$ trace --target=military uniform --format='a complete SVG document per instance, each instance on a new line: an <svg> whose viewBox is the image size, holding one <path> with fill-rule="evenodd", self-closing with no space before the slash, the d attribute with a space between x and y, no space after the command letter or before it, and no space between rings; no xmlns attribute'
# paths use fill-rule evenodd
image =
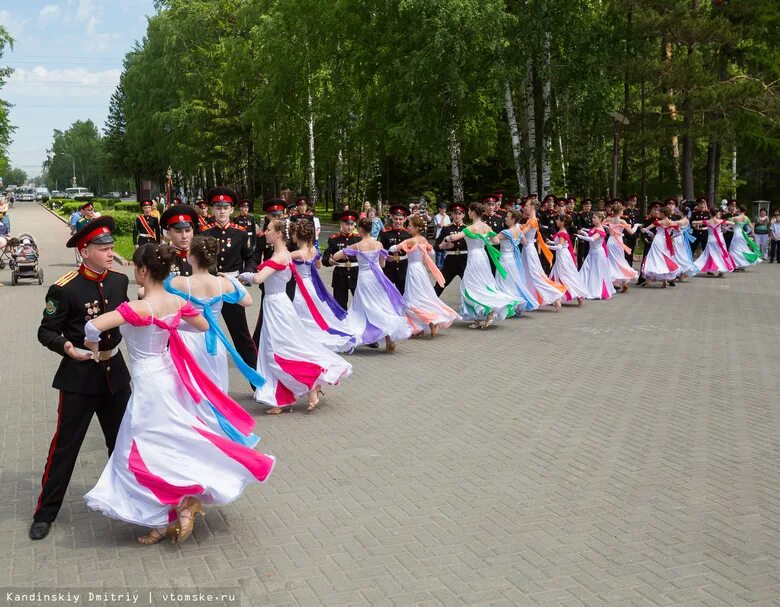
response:
<svg viewBox="0 0 780 607"><path fill-rule="evenodd" d="M121 334L118 328L102 333L99 348L101 353L98 364L93 360L78 361L66 354L65 345L69 342L83 354L89 353L84 347L86 321L115 309L127 300L128 278L123 274L111 271L95 273L82 264L79 269L63 276L48 289L46 304L38 331L38 342L62 357L52 385L59 393L57 429L51 443L42 479L42 488L35 511L31 539L42 539L48 532L48 524L54 521L63 502L79 451L93 416L97 415L110 456L114 447L118 430L130 395L130 375L120 350ZM110 231L115 225L111 217L101 217L90 222L67 242L70 248L113 242ZM97 228L106 230L94 237L89 236ZM35 524L44 523L38 534L34 534Z"/></svg>
<svg viewBox="0 0 780 607"><path fill-rule="evenodd" d="M347 309L349 293L354 294L357 285L358 271L357 259L353 256L347 256L347 259L339 262L331 262L331 257L337 252L347 248L360 241L360 237L354 233L346 234L339 232L330 236L326 250L323 255L323 265L334 267L331 284L334 298L342 308Z"/></svg>
<svg viewBox="0 0 780 607"><path fill-rule="evenodd" d="M136 217L133 228L132 237L134 246L140 246L149 243L161 243L161 231L159 221L155 216L141 214ZM142 201L142 207L145 206Z"/></svg>
<svg viewBox="0 0 780 607"><path fill-rule="evenodd" d="M215 237L219 242L219 247L216 264L216 270L229 276L236 276L243 272L256 272L258 264L256 255L251 249L247 237L246 229L233 222L222 225L215 221L202 230L201 235ZM248 328L246 308L238 304L224 303L222 309L222 315L236 349L246 364L254 368L257 364L258 351ZM236 193L228 188L218 187L209 191L205 199L215 206L229 206L238 202Z"/></svg>
<svg viewBox="0 0 780 607"><path fill-rule="evenodd" d="M266 201L263 206L263 210L267 213L263 219L262 230L257 239L255 247L255 255L258 265L272 258L274 251L273 246L267 242L265 234L272 219L285 219L286 217L283 213L287 207L286 200L277 198ZM256 348L259 348L260 337L262 329L263 319L263 307L262 302L259 307L258 316L252 335L252 339ZM291 279L287 286L287 293L291 300L294 298L295 281ZM260 284L259 288L263 297L265 284Z"/></svg>
<svg viewBox="0 0 780 607"><path fill-rule="evenodd" d="M445 237L461 232L466 226L462 223L457 225L453 222L442 229L434 244L435 251L442 251L446 254L442 271L445 281L445 286L435 285L435 289L437 296L441 295L443 291L452 281L457 275L463 280L468 258L468 251L466 239L461 239L454 242L450 243L453 248L447 249L441 249Z"/></svg>
<svg viewBox="0 0 780 607"><path fill-rule="evenodd" d="M634 253L638 239L638 233L631 234L624 230L623 237L623 242L630 250L630 252L625 252L625 257L628 264L633 266L633 259ZM640 210L636 208L626 208L621 216L621 219L632 226L642 221L642 215Z"/></svg>
<svg viewBox="0 0 780 607"><path fill-rule="evenodd" d="M399 251L397 255L390 255L386 260L384 269L384 273L390 281L394 284L401 294L404 294L406 274L408 264L407 255ZM411 237L408 231L404 228L397 230L391 227L387 227L381 232L378 239L385 250L389 250L391 246L397 245Z"/></svg>
<svg viewBox="0 0 780 607"><path fill-rule="evenodd" d="M707 227L703 225L701 226L695 226L693 222L705 222L709 220L710 216L709 211L702 211L694 210L692 213L690 218L691 226L695 240L693 244L693 249L694 255L698 253L703 253L706 248L708 237Z"/></svg>
<svg viewBox="0 0 780 607"><path fill-rule="evenodd" d="M196 232L197 213L193 208L187 205L173 205L164 211L160 219L160 224L162 229L169 230L175 228L191 228ZM192 268L187 259L188 251L177 249L177 255L171 267L170 275L177 276L192 276Z"/></svg>
<svg viewBox="0 0 780 607"><path fill-rule="evenodd" d="M577 230L584 230L588 231L593 228L593 210L589 211L582 211L577 214ZM587 256L590 248L588 242L580 239L577 240L577 258L578 268L581 268L583 261Z"/></svg>

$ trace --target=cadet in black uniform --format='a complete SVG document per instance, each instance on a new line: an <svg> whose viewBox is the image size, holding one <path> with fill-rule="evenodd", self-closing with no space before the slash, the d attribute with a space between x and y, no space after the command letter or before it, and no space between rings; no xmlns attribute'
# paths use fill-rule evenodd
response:
<svg viewBox="0 0 780 607"><path fill-rule="evenodd" d="M198 220L198 215L192 207L187 205L173 205L164 211L160 219L161 227L165 230L171 245L177 252L175 263L171 270L171 274L175 276L192 276L192 268L187 259L189 248Z"/></svg>
<svg viewBox="0 0 780 607"><path fill-rule="evenodd" d="M638 198L636 194L631 194L626 201L626 206L623 211L621 219L632 226L638 223L641 223L643 218L641 212L637 207ZM639 231L632 234L624 230L623 237L623 242L630 250L630 252L626 252L625 256L627 263L633 267L633 259L638 237L639 237Z"/></svg>
<svg viewBox="0 0 780 607"><path fill-rule="evenodd" d="M161 243L161 233L159 220L151 214L153 204L150 199L143 199L140 204L142 212L135 220L132 234L133 242L136 248L147 243Z"/></svg>
<svg viewBox="0 0 780 607"><path fill-rule="evenodd" d="M305 197L300 197L296 199L294 208L290 210L289 215L290 221L294 223L301 220L309 221L314 229L314 212L308 208L308 199Z"/></svg>
<svg viewBox="0 0 780 607"><path fill-rule="evenodd" d="M258 242L258 228L256 219L250 211L250 200L241 200L238 205L239 209L239 213L233 217L233 222L245 229L247 236L247 241L251 251L257 260L259 260L259 251L257 246Z"/></svg>
<svg viewBox="0 0 780 607"><path fill-rule="evenodd" d="M696 240L692 245L692 249L694 258L699 254L704 252L706 248L708 237L708 232L706 226L702 223L695 222L705 222L709 220L710 216L707 198L702 196L696 199L696 206L690 217L690 223Z"/></svg>
<svg viewBox="0 0 780 607"><path fill-rule="evenodd" d="M581 209L577 216L577 230L583 230L587 231L593 228L593 214L592 207L593 201L589 198L582 199ZM578 268L581 268L584 260L587 257L589 249L589 242L578 239L577 244L577 258Z"/></svg>
<svg viewBox="0 0 780 607"><path fill-rule="evenodd" d="M84 349L84 326L88 320L115 309L127 300L128 279L126 275L111 271L114 239L111 232L115 225L113 217L105 216L90 221L68 240L67 247L79 249L83 261L79 269L63 276L48 289L46 303L38 333L39 342L62 357L52 385L59 393L57 428L51 443L42 479L42 487L29 532L30 539L37 540L45 538L63 502L79 451L94 414L98 417L109 454L113 451L117 434L130 394L130 375L118 347L121 340L121 333L116 329L101 334L99 362L94 360L91 352Z"/></svg>
<svg viewBox="0 0 780 607"><path fill-rule="evenodd" d="M248 242L246 230L230 220L234 205L238 203L238 196L234 190L226 187L214 187L207 193L206 200L211 204L214 214L214 222L209 224L200 234L215 238L220 242L216 265L217 272L236 278L241 272L257 272L257 259ZM254 368L257 364L258 352L248 328L245 307L225 302L222 308L222 315L236 349L246 364Z"/></svg>
<svg viewBox="0 0 780 607"><path fill-rule="evenodd" d="M485 216L482 218L484 223L486 223L497 234L501 232L506 227L504 219L504 215L500 214L495 210L498 202L496 196L491 195L484 198L482 202L486 207L487 211Z"/></svg>
<svg viewBox="0 0 780 607"><path fill-rule="evenodd" d="M444 286L435 285L436 295L440 296L446 286L450 284L456 275L463 279L468 259L468 253L466 239L460 239L453 242L443 242L446 236L460 232L466 227L463 222L467 207L462 203L454 203L448 208L453 222L443 228L435 242L434 247L435 251L444 251L446 255L442 272L445 282Z"/></svg>
<svg viewBox="0 0 780 607"><path fill-rule="evenodd" d="M214 220L213 216L208 215L209 204L207 200L201 199L196 201L197 221L196 232L200 232L206 229Z"/></svg>
<svg viewBox="0 0 780 607"><path fill-rule="evenodd" d="M354 226L357 220L357 212L349 210L340 213L340 231L330 236L327 247L322 259L323 265L334 267L332 282L333 297L343 309L348 309L348 300L350 291L354 295L357 284L358 270L357 261L354 256L348 256L345 261L337 262L332 262L331 258L333 254L360 241L360 237L355 232Z"/></svg>
<svg viewBox="0 0 780 607"><path fill-rule="evenodd" d="M730 221L735 216L739 215L739 211L737 207L738 201L733 199L728 201L727 209L721 213L721 219ZM726 249L729 249L734 235L734 231L730 229L723 231L724 240Z"/></svg>
<svg viewBox="0 0 780 607"><path fill-rule="evenodd" d="M392 205L389 209L392 221L391 226L384 229L380 234L378 239L385 250L389 250L391 246L397 245L411 236L403 226L406 219L410 214L409 209L402 205ZM408 263L406 253L388 255L383 271L390 281L394 284L401 294L404 294L405 286L406 272Z"/></svg>

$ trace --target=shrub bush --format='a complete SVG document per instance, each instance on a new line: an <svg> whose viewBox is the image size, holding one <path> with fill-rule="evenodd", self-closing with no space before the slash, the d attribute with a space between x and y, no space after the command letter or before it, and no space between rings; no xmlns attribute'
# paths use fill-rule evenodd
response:
<svg viewBox="0 0 780 607"><path fill-rule="evenodd" d="M117 211L140 212L140 206L138 202L132 201L128 201L124 202L120 201L115 201L113 208Z"/></svg>
<svg viewBox="0 0 780 607"><path fill-rule="evenodd" d="M84 202L65 199L60 206L59 209L62 214L69 215L73 212L80 209ZM93 206L96 211L102 211L103 209L102 204L98 202L94 201L89 202L93 202Z"/></svg>

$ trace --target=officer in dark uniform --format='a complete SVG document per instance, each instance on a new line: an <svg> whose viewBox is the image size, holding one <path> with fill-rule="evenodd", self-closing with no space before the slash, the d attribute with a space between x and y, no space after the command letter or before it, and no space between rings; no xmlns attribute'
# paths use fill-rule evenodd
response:
<svg viewBox="0 0 780 607"><path fill-rule="evenodd" d="M721 219L730 221L735 216L739 215L738 204L737 200L732 199L728 201L726 210L721 212ZM734 235L734 230L728 229L730 230L724 230L723 234L726 248L728 251Z"/></svg>
<svg viewBox="0 0 780 607"><path fill-rule="evenodd" d="M331 261L332 255L360 241L360 237L355 233L354 228L358 216L356 212L351 210L345 210L340 215L340 232L330 235L326 250L323 255L323 265L334 267L332 279L332 286L334 298L342 308L347 309L350 291L354 295L357 284L358 269L356 257L349 255L345 261L337 262Z"/></svg>
<svg viewBox="0 0 780 607"><path fill-rule="evenodd" d="M259 261L258 238L258 229L256 217L250 211L250 200L241 200L239 203L239 213L233 217L233 222L245 229L247 236L247 241L251 251Z"/></svg>
<svg viewBox="0 0 780 607"><path fill-rule="evenodd" d="M213 223L214 218L208 214L209 205L207 200L200 199L196 201L197 221L196 232L201 232L208 228L209 224Z"/></svg>
<svg viewBox="0 0 780 607"><path fill-rule="evenodd" d="M691 228L695 237L695 241L692 246L694 256L705 251L708 238L708 232L706 227L702 224L694 224L694 222L705 222L709 220L710 216L707 197L701 196L696 199L696 206L690 217Z"/></svg>
<svg viewBox="0 0 780 607"><path fill-rule="evenodd" d="M296 198L295 207L289 211L289 217L292 223L302 220L311 222L313 228L314 226L314 213L308 206L308 199L303 196Z"/></svg>
<svg viewBox="0 0 780 607"><path fill-rule="evenodd" d="M389 250L391 246L397 245L412 236L404 227L404 223L410 212L408 208L402 205L392 205L389 210L391 217L391 225L380 232L379 241L385 250ZM406 253L400 253L388 255L383 272L402 294L404 293L407 267L408 263Z"/></svg>
<svg viewBox="0 0 780 607"><path fill-rule="evenodd" d="M95 218L94 211L94 207L92 202L86 202L80 206L81 216L78 220L75 225L75 230L78 231L81 229Z"/></svg>
<svg viewBox="0 0 780 607"><path fill-rule="evenodd" d="M495 195L490 195L482 199L483 206L484 204L486 208L486 213L482 220L497 234L501 232L506 227L504 219L505 215L501 215L496 211L496 207L498 200Z"/></svg>
<svg viewBox="0 0 780 607"><path fill-rule="evenodd" d="M577 230L589 230L593 228L593 213L592 209L593 201L589 198L582 199L581 209L577 216ZM583 262L589 251L589 242L577 239L577 258L578 268L581 268Z"/></svg>
<svg viewBox="0 0 780 607"><path fill-rule="evenodd" d="M78 269L63 276L48 289L46 303L38 333L39 342L62 357L52 385L59 393L57 429L51 443L42 479L42 487L29 532L30 539L37 540L45 538L63 502L79 451L94 414L98 417L110 456L114 447L118 430L130 395L130 375L118 347L122 336L117 328L101 334L99 358L97 364L90 351L84 349L84 328L87 321L115 309L127 300L128 279L126 275L112 271L114 218L106 216L95 219L84 226L69 239L66 247L79 249L83 261Z"/></svg>
<svg viewBox="0 0 780 607"><path fill-rule="evenodd" d="M160 219L161 227L166 233L171 245L177 252L177 256L170 274L177 276L192 276L192 268L187 259L189 249L198 219L197 213L190 205L172 205L165 210Z"/></svg>
<svg viewBox="0 0 780 607"><path fill-rule="evenodd" d="M243 272L257 272L257 259L249 244L245 228L231 221L230 217L232 213L234 205L238 203L238 196L234 190L226 187L214 187L206 194L206 201L212 206L214 213L214 221L201 231L202 235L213 237L219 241L219 248L216 265L217 272L234 277ZM225 302L222 308L222 315L236 349L246 364L252 367L256 366L258 354L257 348L248 329L245 307Z"/></svg>
<svg viewBox="0 0 780 607"><path fill-rule="evenodd" d="M538 212L537 216L539 223L539 230L545 242L551 239L555 229L554 217L557 215L553 208L556 198L553 194L549 194L544 197ZM539 257L543 261L543 265L546 260L544 256ZM545 272L549 272L551 268L545 268Z"/></svg>
<svg viewBox="0 0 780 607"><path fill-rule="evenodd" d="M621 219L632 226L638 223L641 223L643 218L640 209L637 208L638 197L635 193L628 197ZM633 266L633 257L639 235L639 231L632 234L624 230L623 237L624 244L630 249L630 252L626 252L625 257L628 264Z"/></svg>
<svg viewBox="0 0 780 607"><path fill-rule="evenodd" d="M256 257L259 263L270 260L274 254L273 246L266 242L265 234L269 224L274 219L287 219L285 212L288 203L283 199L279 198L275 198L267 201L263 204L263 209L266 214L263 219L262 228L258 237L256 247ZM258 317L252 336L255 346L259 349L259 344L263 321L262 302L259 308ZM264 297L264 284L260 284L259 288ZM288 282L288 296L290 296L290 286ZM294 280L291 281L294 287Z"/></svg>
<svg viewBox="0 0 780 607"><path fill-rule="evenodd" d="M161 233L159 220L151 214L153 203L150 199L143 199L140 204L143 213L139 215L135 219L132 236L135 247L150 243L161 243Z"/></svg>
<svg viewBox="0 0 780 607"><path fill-rule="evenodd" d="M464 220L466 212L466 206L462 203L454 203L448 208L453 222L443 228L434 244L434 250L446 252L442 273L445 280L445 286L435 285L436 295L440 296L448 284L458 275L462 279L464 275L468 258L468 253L466 239L462 239L449 243L444 242L445 237L462 231L465 227Z"/></svg>

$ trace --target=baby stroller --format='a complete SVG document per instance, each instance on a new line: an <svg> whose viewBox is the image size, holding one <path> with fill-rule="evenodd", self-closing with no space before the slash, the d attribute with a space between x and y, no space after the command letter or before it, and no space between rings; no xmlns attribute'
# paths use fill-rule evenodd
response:
<svg viewBox="0 0 780 607"><path fill-rule="evenodd" d="M39 285L42 285L44 276L43 271L39 266L39 251L34 237L28 233L23 233L13 239L14 245L9 244L6 248L11 248L9 267L11 271L11 281L14 286L18 284L19 279L37 279Z"/></svg>

